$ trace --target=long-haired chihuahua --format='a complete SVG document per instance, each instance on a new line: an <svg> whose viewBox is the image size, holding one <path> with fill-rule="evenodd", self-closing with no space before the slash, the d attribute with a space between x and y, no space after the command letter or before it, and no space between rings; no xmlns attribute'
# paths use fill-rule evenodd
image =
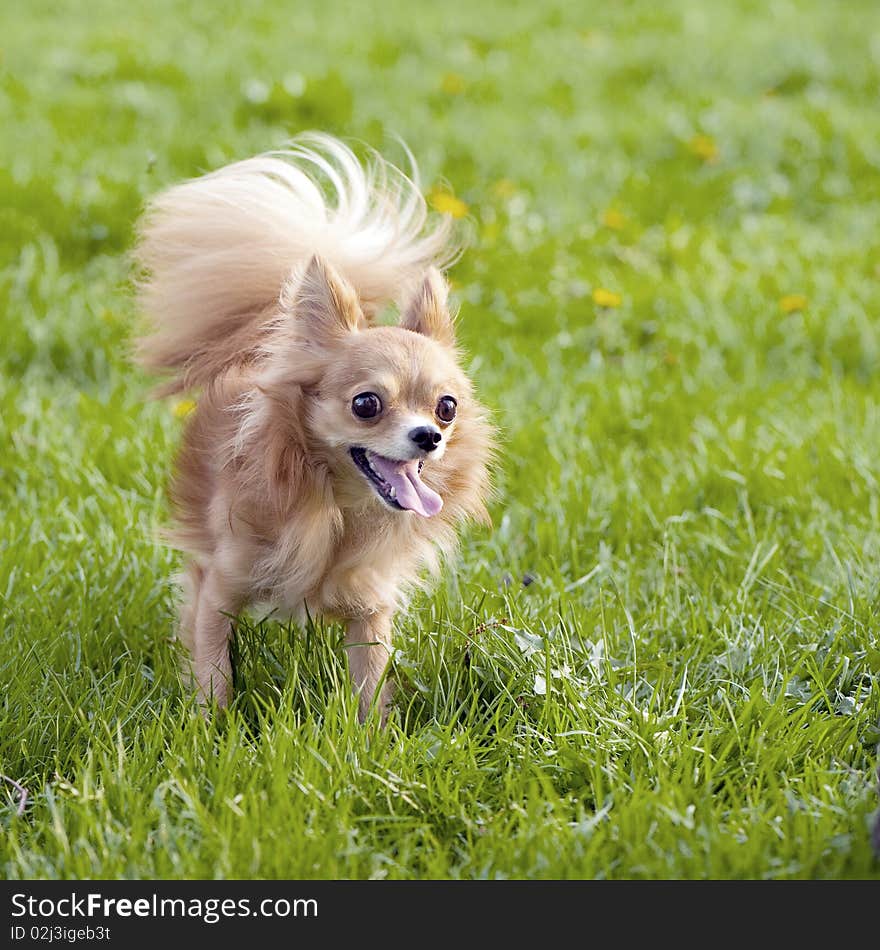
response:
<svg viewBox="0 0 880 950"><path fill-rule="evenodd" d="M289 150L236 163L172 188L149 203L135 254L140 267L139 301L150 327L138 343L142 365L166 377L160 394L194 393L198 406L187 419L171 490L176 522L171 537L186 557L179 631L201 704L228 704L231 684L230 645L235 615L252 605L267 605L296 618L319 615L345 622L348 660L362 721L374 704L384 722L391 696L385 673L391 649L393 618L415 586L437 573L443 557L454 549L458 524L469 518L485 521L493 430L461 365L441 269L455 257L456 247L448 218L431 219L415 180L375 155L362 165L347 146L328 136L312 135L296 140ZM374 323L377 314L396 305L400 320L394 325Z"/></svg>

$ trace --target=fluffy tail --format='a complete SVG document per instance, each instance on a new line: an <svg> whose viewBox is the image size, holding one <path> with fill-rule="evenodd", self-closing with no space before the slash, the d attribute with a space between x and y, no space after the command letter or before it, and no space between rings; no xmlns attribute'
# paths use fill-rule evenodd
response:
<svg viewBox="0 0 880 950"><path fill-rule="evenodd" d="M376 155L364 167L347 146L328 135L310 134L297 138L289 149L242 161L170 189L151 201L144 217L135 254L143 275L138 283L140 305L150 325L138 345L139 360L150 370L175 377L163 390L165 394L204 384L235 357L245 358L268 311L276 304L285 281L295 269L317 253L353 285L368 316L395 298L430 265L447 266L457 254L448 217L430 221L418 183L414 160L410 177Z"/></svg>

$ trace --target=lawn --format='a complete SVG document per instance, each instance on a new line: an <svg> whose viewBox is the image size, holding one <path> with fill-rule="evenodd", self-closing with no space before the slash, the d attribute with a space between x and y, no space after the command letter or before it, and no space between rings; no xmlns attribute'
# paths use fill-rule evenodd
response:
<svg viewBox="0 0 880 950"><path fill-rule="evenodd" d="M0 102L0 771L29 790L25 809L11 784L0 793L0 875L7 877L454 878L880 878L870 844L880 719L880 325L877 307L880 272L880 10L874 1L589 4L472 2L339 4L46 2L1 3ZM168 510L163 494L186 406L148 401L149 382L127 360L134 315L127 253L143 201L167 184L272 147L308 127L328 130L401 158L397 135L412 148L433 203L466 213L471 247L451 272L470 369L502 432L492 528L466 531L460 557L398 622L395 713L386 732L358 727L337 626L297 629L252 617L239 627L236 700L228 715L206 724L178 680L173 628L177 558L157 537Z"/></svg>

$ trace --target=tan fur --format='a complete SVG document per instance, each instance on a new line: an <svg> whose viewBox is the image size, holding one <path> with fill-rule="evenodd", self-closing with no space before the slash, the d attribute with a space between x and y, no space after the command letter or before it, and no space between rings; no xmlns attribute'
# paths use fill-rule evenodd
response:
<svg viewBox="0 0 880 950"><path fill-rule="evenodd" d="M250 605L267 604L295 617L322 615L346 622L348 657L362 720L375 702L384 721L391 692L387 684L377 696L391 649L392 618L415 585L438 572L442 556L454 551L457 526L467 518L488 521L485 502L494 433L460 366L443 278L433 265L451 257L445 223L424 234L426 218L418 189L385 164L359 176L349 152L336 141L321 137L322 154L302 146L288 155L289 216L278 215L277 159L258 159L198 180L161 195L146 216L141 238L141 301L153 328L139 350L148 367L176 374L165 391L199 389L197 409L187 421L172 488L175 513L174 543L188 555L179 637L188 650L201 702L228 703L230 683L229 639L235 629L229 618ZM431 518L388 507L348 454L353 445L397 460L413 423L431 420L442 429L442 443L424 458L421 480L443 498L443 509ZM336 178L336 207L328 207L302 164L322 167L343 168ZM381 395L382 417L366 421L352 414L351 399L363 391ZM373 327L368 317L393 298L403 301L401 325ZM458 399L458 414L451 424L436 423L437 400L447 393Z"/></svg>

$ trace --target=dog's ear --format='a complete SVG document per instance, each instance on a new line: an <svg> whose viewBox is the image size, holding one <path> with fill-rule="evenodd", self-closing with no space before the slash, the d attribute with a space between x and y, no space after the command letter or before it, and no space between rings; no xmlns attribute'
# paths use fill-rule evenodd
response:
<svg viewBox="0 0 880 950"><path fill-rule="evenodd" d="M332 267L316 255L312 257L303 274L298 280L293 280L282 292L282 305L291 315L294 321L294 331L297 337L306 342L329 343L357 330L365 320L355 290Z"/></svg>
<svg viewBox="0 0 880 950"><path fill-rule="evenodd" d="M400 323L401 327L430 337L445 345L454 345L454 324L447 305L448 285L437 268L431 267L427 272L417 292L404 311Z"/></svg>

